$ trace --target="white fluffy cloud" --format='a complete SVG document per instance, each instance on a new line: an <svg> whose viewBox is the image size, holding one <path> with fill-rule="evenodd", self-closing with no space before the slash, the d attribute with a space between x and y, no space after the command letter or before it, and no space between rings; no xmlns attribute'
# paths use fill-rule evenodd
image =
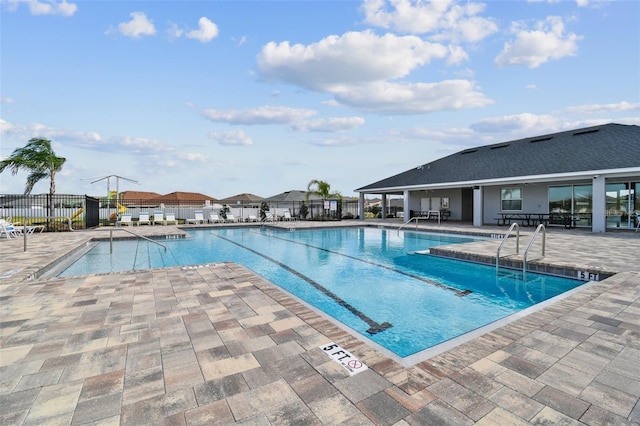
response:
<svg viewBox="0 0 640 426"><path fill-rule="evenodd" d="M10 0L6 2L8 5L8 10L15 11L20 3L28 5L31 15L56 15L68 17L73 15L78 10L78 6L74 3L70 3L65 0L60 2L52 1L24 0Z"/></svg>
<svg viewBox="0 0 640 426"><path fill-rule="evenodd" d="M623 102L608 104L596 104L582 105L570 107L567 108L566 111L571 113L588 114L601 113L618 112L627 111L640 110L640 103L630 103L625 101L621 101Z"/></svg>
<svg viewBox="0 0 640 426"><path fill-rule="evenodd" d="M438 39L460 42L477 42L494 33L499 29L492 19L477 16L485 10L485 4L471 2L463 4L458 4L452 0L437 0L431 1L409 0L365 0L362 7L365 14L365 23L372 25L405 33L418 34L425 34Z"/></svg>
<svg viewBox="0 0 640 426"><path fill-rule="evenodd" d="M513 23L512 32L517 36L514 41L506 43L501 53L496 57L495 62L498 66L515 65L525 65L531 68L535 68L550 60L557 60L564 57L576 55L578 48L577 44L581 37L573 33L565 33L564 24L561 17L551 16L544 21L537 22L534 29L529 30L521 23Z"/></svg>
<svg viewBox="0 0 640 426"><path fill-rule="evenodd" d="M218 26L206 17L201 17L198 22L199 26L198 30L193 30L186 33L186 37L189 38L196 39L203 43L209 42L213 39L218 36L219 32Z"/></svg>
<svg viewBox="0 0 640 426"><path fill-rule="evenodd" d="M336 87L348 84L360 84L374 81L404 77L418 67L428 64L431 60L445 58L449 50L443 45L427 42L415 36L398 36L391 34L379 36L370 31L348 32L341 36L332 35L310 45L271 42L263 47L257 58L258 68L264 78L284 82L319 91L330 91Z"/></svg>
<svg viewBox="0 0 640 426"><path fill-rule="evenodd" d="M446 110L452 110L485 106L493 102L483 94L469 80L448 80L436 83L408 83L404 84L387 82L378 82L358 87L352 87L347 90L335 92L336 100L340 103L364 111L388 114L415 114Z"/></svg>
<svg viewBox="0 0 640 426"><path fill-rule="evenodd" d="M241 130L231 130L233 131L221 132L213 132L209 133L209 137L217 141L221 145L235 145L246 146L253 145L252 139Z"/></svg>
<svg viewBox="0 0 640 426"><path fill-rule="evenodd" d="M118 26L118 31L122 34L128 37L137 38L144 35L154 35L156 32L153 22L146 16L144 12L132 12L130 15L132 19L130 21L121 23Z"/></svg>
<svg viewBox="0 0 640 426"><path fill-rule="evenodd" d="M38 123L30 123L25 125L21 124L13 124L0 118L0 134L4 134L18 139L27 140L33 138L46 138L54 141L64 141L80 147L87 146L98 143L102 141L101 135L95 132L86 132L71 130L67 130L55 128Z"/></svg>
<svg viewBox="0 0 640 426"><path fill-rule="evenodd" d="M309 132L335 132L351 130L359 127L365 124L365 119L361 117L333 117L335 118L308 120L299 122L292 125L291 128L296 131Z"/></svg>
<svg viewBox="0 0 640 426"><path fill-rule="evenodd" d="M484 119L469 126L475 131L481 133L492 133L515 132L525 130L532 134L542 133L548 131L556 131L559 126L559 121L555 117L547 115L537 115L529 113L520 114L500 117L495 117Z"/></svg>
<svg viewBox="0 0 640 426"><path fill-rule="evenodd" d="M202 114L211 121L216 122L222 122L230 124L239 125L291 124L317 114L315 110L266 105L261 107L239 110L205 109Z"/></svg>

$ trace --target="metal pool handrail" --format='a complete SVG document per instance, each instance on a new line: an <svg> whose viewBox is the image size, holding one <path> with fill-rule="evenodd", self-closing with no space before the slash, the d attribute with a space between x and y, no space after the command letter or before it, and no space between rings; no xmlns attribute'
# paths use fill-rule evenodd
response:
<svg viewBox="0 0 640 426"><path fill-rule="evenodd" d="M496 273L498 272L499 266L500 252L503 246L508 239L510 235L514 228L516 229L516 251L513 255L519 255L519 225L515 222L513 222L508 230L504 236L502 241L499 246L496 253Z"/></svg>
<svg viewBox="0 0 640 426"><path fill-rule="evenodd" d="M523 254L523 276L526 274L527 256L528 253L539 233L542 231L542 241L541 258L544 258L545 254L546 242L546 229L543 224L539 224L536 230L532 236L528 245Z"/></svg>
<svg viewBox="0 0 640 426"><path fill-rule="evenodd" d="M113 252L113 232L114 230L119 231L124 231L129 233L137 237L148 241L158 245L164 248L165 252L167 251L167 247L164 245L154 240L136 233L127 229L121 228L117 228L115 229L111 229L110 232L110 254L114 253Z"/></svg>

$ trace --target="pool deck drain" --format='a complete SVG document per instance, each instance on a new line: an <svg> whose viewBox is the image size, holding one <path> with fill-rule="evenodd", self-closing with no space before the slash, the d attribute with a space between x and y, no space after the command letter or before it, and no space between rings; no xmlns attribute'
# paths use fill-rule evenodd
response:
<svg viewBox="0 0 640 426"><path fill-rule="evenodd" d="M173 268L68 278L27 279L105 231L30 235L26 254L21 240L1 240L0 250L0 424L235 424L389 424L408 425L441 424L640 424L640 268L637 261L640 250L640 232L593 234L588 232L550 229L547 238L547 257L539 263L563 269L617 272L613 277L591 284L562 300L406 368L238 264L220 263L193 268ZM333 341L369 368L353 376L320 349ZM500 241L491 239L455 249L470 256L492 256ZM474 228L450 223L420 225L421 230L504 232L500 227ZM183 235L175 226L140 227L147 236ZM284 229L327 225L300 221L281 224ZM342 221L339 226L359 225L363 223Z"/></svg>

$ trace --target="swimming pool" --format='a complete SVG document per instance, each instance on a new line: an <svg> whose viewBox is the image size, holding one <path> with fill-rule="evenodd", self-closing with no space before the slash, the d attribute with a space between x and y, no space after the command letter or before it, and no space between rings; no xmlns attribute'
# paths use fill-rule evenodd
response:
<svg viewBox="0 0 640 426"><path fill-rule="evenodd" d="M109 243L100 243L59 275L68 276L185 265L192 265L230 261L243 265L400 357L406 357L513 314L583 284L583 281L531 273L523 280L522 273L508 270L497 275L494 267L420 254L435 246L471 242L478 238L364 227L288 231L254 227L235 227L195 230L188 230L189 239L162 240L168 250L142 240L115 241L114 255L109 255Z"/></svg>

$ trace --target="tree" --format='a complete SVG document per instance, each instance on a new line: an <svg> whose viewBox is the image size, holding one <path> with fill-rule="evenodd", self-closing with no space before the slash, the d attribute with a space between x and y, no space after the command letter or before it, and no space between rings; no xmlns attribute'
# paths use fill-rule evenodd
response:
<svg viewBox="0 0 640 426"><path fill-rule="evenodd" d="M315 195L322 198L323 202L328 199L335 198L342 199L342 195L338 192L331 193L331 189L330 184L324 181L314 179L309 182L307 187L306 200L308 203L310 195ZM323 209L323 220L326 212L326 209Z"/></svg>
<svg viewBox="0 0 640 426"><path fill-rule="evenodd" d="M8 167L15 176L21 169L29 172L26 183L24 193L26 195L30 194L36 183L48 177L50 181L49 194L50 198L49 207L49 217L54 217L54 208L53 197L55 193L55 174L59 172L66 161L66 158L57 156L52 148L50 140L42 138L31 138L25 147L15 149L11 155L0 163L0 173L4 172Z"/></svg>

